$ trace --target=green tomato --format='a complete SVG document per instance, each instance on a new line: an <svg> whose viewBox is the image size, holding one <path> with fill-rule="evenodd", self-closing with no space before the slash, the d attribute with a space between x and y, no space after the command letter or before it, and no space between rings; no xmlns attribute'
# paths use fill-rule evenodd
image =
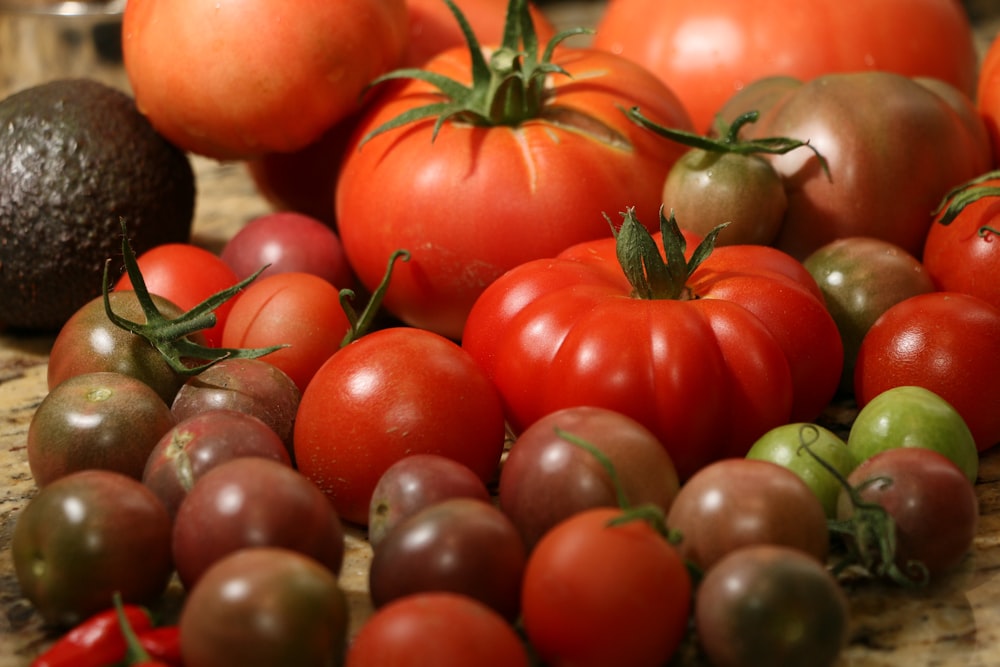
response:
<svg viewBox="0 0 1000 667"><path fill-rule="evenodd" d="M975 482L978 472L979 459L975 441L964 419L947 401L928 389L916 386L898 386L880 393L860 410L849 434L847 444L859 462L863 461L882 451L897 447L921 447L937 451L952 460L966 475L971 482Z"/></svg>
<svg viewBox="0 0 1000 667"><path fill-rule="evenodd" d="M824 427L807 423L790 423L772 429L759 438L750 448L746 457L774 462L793 471L806 483L819 499L828 518L836 517L838 499L844 483L819 461L817 457L831 466L841 478L845 479L857 465L858 461L843 439ZM813 456L802 448L802 444L808 444Z"/></svg>

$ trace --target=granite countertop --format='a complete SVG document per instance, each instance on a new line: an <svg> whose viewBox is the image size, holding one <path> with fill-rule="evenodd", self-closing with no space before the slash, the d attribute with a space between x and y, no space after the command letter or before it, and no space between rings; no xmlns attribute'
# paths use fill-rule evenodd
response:
<svg viewBox="0 0 1000 667"><path fill-rule="evenodd" d="M850 645L843 654L840 665L856 667L913 667L934 665L938 667L1000 667L1000 450L983 455L977 487L981 513L980 526L972 553L954 573L917 592L864 581L850 587L852 627ZM22 596L14 573L9 546L16 517L36 491L27 463L25 441L31 415L46 393L46 362L52 336L16 337L0 333L0 667L25 667L51 641L30 604ZM208 248L218 249L244 222L269 210L268 204L257 193L243 166L193 158L198 187L194 240ZM372 610L367 591L367 570L371 552L362 532L350 528L341 582L352 607L351 630L356 630ZM550 2L544 5L557 24L592 24L600 5L591 2L582 11L578 2ZM970 0L970 5L984 7L977 33L984 48L1000 28L1000 9L991 9L996 0ZM830 427L845 429L853 412L835 406L823 417ZM173 585L164 604L179 603L179 585ZM698 664L698 659L680 660L685 665Z"/></svg>

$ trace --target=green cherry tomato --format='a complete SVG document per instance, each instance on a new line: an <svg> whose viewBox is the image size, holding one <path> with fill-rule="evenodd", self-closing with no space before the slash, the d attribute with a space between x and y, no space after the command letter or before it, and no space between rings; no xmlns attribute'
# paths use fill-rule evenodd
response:
<svg viewBox="0 0 1000 667"><path fill-rule="evenodd" d="M922 387L905 385L886 390L879 394L860 410L849 434L847 444L860 463L877 453L895 447L922 447L935 450L952 460L966 475L970 481L975 482L978 472L979 459L975 441L965 421L951 405L937 394Z"/></svg>
<svg viewBox="0 0 1000 667"><path fill-rule="evenodd" d="M838 475L845 479L857 465L858 461L843 439L833 432L821 426L807 423L790 423L772 429L759 438L751 447L746 456L750 459L768 460L790 469L803 479L820 500L828 518L836 517L838 499L843 486L842 481L818 459L831 466ZM804 450L803 445L808 445L809 451Z"/></svg>

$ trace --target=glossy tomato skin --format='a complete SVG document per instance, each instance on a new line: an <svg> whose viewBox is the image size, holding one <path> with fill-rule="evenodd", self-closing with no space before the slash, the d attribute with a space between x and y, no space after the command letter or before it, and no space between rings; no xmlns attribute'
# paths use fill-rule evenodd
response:
<svg viewBox="0 0 1000 667"><path fill-rule="evenodd" d="M545 415L573 405L591 405L619 411L649 428L664 443L682 481L708 462L724 456L743 456L754 440L769 429L792 420L812 420L825 408L835 391L841 370L842 348L836 326L819 297L815 282L798 262L779 251L752 246L718 247L692 274L687 285L696 298L689 300L630 299L631 289L616 258L614 238L572 246L555 259L531 261L512 270L490 286L476 302L465 330L463 344L499 388L513 429L518 433Z"/></svg>
<svg viewBox="0 0 1000 667"><path fill-rule="evenodd" d="M303 667L323 667L340 663L346 646L348 606L336 576L327 568L308 556L286 549L271 547L253 547L234 552L214 564L187 595L179 620L183 664L187 667L216 667L223 664L237 664L249 667L272 667L276 665L295 665ZM248 628L267 628L268 632L248 632Z"/></svg>
<svg viewBox="0 0 1000 667"><path fill-rule="evenodd" d="M191 244L165 244L148 250L137 257L137 263L147 289L152 294L156 294L174 303L185 312L189 310L217 292L231 287L240 280L231 267L216 254L204 248ZM234 302L231 298L215 309L216 324L202 332L208 344L215 346L220 345L225 322ZM131 280L125 273L115 285L115 290L134 290Z"/></svg>
<svg viewBox="0 0 1000 667"><path fill-rule="evenodd" d="M681 534L678 550L685 559L703 570L707 570L735 549L756 544L772 544L790 546L809 554L819 562L825 562L829 540L825 511L818 497L798 474L778 464L766 460L731 458L714 462L698 471L681 489L667 515L667 525Z"/></svg>
<svg viewBox="0 0 1000 667"><path fill-rule="evenodd" d="M604 507L583 511L560 523L542 538L529 558L522 587L522 622L529 641L546 665L588 667L621 665L657 667L669 663L687 629L692 589L691 578L675 548L649 524L638 519L611 526L608 522L622 517L621 509Z"/></svg>
<svg viewBox="0 0 1000 667"><path fill-rule="evenodd" d="M638 104L653 121L685 129L691 125L673 94L647 72L630 62L600 51L569 48L557 51L553 61L571 75L551 74L549 93L539 117L514 126L485 127L447 121L432 142L433 117L375 137L361 145L363 135L408 109L440 100L426 83L415 81L385 90L362 118L347 153L335 195L338 224L347 255L361 282L370 290L381 280L389 256L399 247L411 251L410 261L397 267L385 299L386 308L404 322L458 339L471 305L487 285L505 271L530 259L553 256L573 243L608 235L608 223L604 217L633 204L642 220L654 225L667 171L683 150L630 121L621 109ZM468 50L453 49L437 55L425 67L463 82L470 78Z"/></svg>
<svg viewBox="0 0 1000 667"><path fill-rule="evenodd" d="M810 667L833 667L849 639L849 606L844 590L822 563L794 548L771 545L757 545L737 549L722 559L709 570L698 587L695 604L695 627L701 645L715 667L769 667L775 665Z"/></svg>
<svg viewBox="0 0 1000 667"><path fill-rule="evenodd" d="M920 580L924 573L914 562L921 563L931 578L937 578L960 563L972 547L978 523L979 505L974 486L961 469L940 452L922 448L893 448L879 453L864 462L847 478L852 487L858 488L863 501L876 503L885 508L896 524L896 564L905 575ZM845 491L838 504L840 519L850 517L855 511Z"/></svg>
<svg viewBox="0 0 1000 667"><path fill-rule="evenodd" d="M995 343L1000 337L1000 309L977 297L955 292L933 292L908 298L887 310L871 328L862 343L858 356L855 379L855 395L859 405L863 406L884 391L893 387L915 385L930 390L952 405L965 420L980 452L1000 443L1000 412L995 407L1000 404L1000 358L994 352Z"/></svg>
<svg viewBox="0 0 1000 667"><path fill-rule="evenodd" d="M29 466L36 485L40 488L72 472L94 468L115 471L138 480L142 475L148 458L162 436L175 426L176 420L169 408L151 387L132 377L112 372L96 372L74 376L59 384L48 393L35 411L29 424L26 446Z"/></svg>
<svg viewBox="0 0 1000 667"><path fill-rule="evenodd" d="M942 222L943 211L937 216L928 233L923 250L923 262L937 289L943 291L961 292L979 297L1000 308L1000 286L994 278L1000 268L1000 196L984 196L968 205L948 225ZM981 182L981 188L1000 188L1000 179L994 178Z"/></svg>
<svg viewBox="0 0 1000 667"><path fill-rule="evenodd" d="M341 305L338 288L316 275L300 272L288 272L275 274L254 282L241 293L230 314L222 337L223 347L246 348L258 348L279 345L287 346L266 355L266 361L276 366L291 378L302 392L318 368L338 349L350 325Z"/></svg>
<svg viewBox="0 0 1000 667"><path fill-rule="evenodd" d="M431 663L437 667L529 667L529 659L521 639L511 624L489 607L467 596L446 592L415 593L386 604L367 619L351 643L347 654L346 667L382 667L389 664L398 667L422 667Z"/></svg>
<svg viewBox="0 0 1000 667"><path fill-rule="evenodd" d="M156 496L136 479L107 470L84 470L61 478L38 492L20 513L11 538L11 552L21 590L47 623L59 627L71 626L108 607L114 592L118 590L125 602L147 604L156 600L165 590L173 570L171 555L171 520L165 508Z"/></svg>
<svg viewBox="0 0 1000 667"><path fill-rule="evenodd" d="M761 110L761 119L746 131L749 137L783 136L806 140L828 161L829 179L812 151L798 150L769 158L783 179L789 196L788 209L775 245L800 259L833 240L850 236L869 236L892 242L919 258L932 220L931 213L949 189L988 170L993 160L984 123L976 117L973 102L954 91L940 85L887 72L856 72L821 76L790 90L769 109ZM739 94L729 101L732 112L750 111L738 102ZM930 144L941 147L932 160L923 148Z"/></svg>
<svg viewBox="0 0 1000 667"><path fill-rule="evenodd" d="M936 0L886 0L878 2L848 3L830 0L791 4L780 0L768 0L752 4L715 0L687 0L665 3L654 0L611 0L597 27L593 45L624 55L649 68L677 92L687 107L699 132L710 130L716 112L726 100L751 82L771 75L787 75L806 80L834 72L884 70L911 76L936 77L948 82L971 97L975 90L978 64L973 31L961 4Z"/></svg>
<svg viewBox="0 0 1000 667"><path fill-rule="evenodd" d="M343 520L363 525L367 522L372 495L379 479L390 465L406 456L418 453L432 453L447 456L469 466L486 484L494 478L506 439L503 412L498 392L472 358L454 342L429 331L398 326L367 334L339 350L320 368L301 398L294 434L294 453L299 470L325 490Z"/></svg>
<svg viewBox="0 0 1000 667"><path fill-rule="evenodd" d="M276 6L271 3L201 0L167 3L144 0L128 5L123 18L122 41L125 68L138 105L160 132L183 149L219 159L237 159L257 156L268 152L298 150L319 137L328 128L357 109L363 89L374 77L398 65L405 44L407 13L404 0L356 0L334 3L319 1ZM281 67L279 63L297 62L296 67Z"/></svg>

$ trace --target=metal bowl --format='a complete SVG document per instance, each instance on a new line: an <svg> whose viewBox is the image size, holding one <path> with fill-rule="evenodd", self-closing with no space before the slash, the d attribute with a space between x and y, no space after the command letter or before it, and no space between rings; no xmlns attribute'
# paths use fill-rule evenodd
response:
<svg viewBox="0 0 1000 667"><path fill-rule="evenodd" d="M122 62L121 25L126 0L52 2L44 0L0 0L0 98L34 85L60 78L73 77L86 77L99 80L129 92L128 82Z"/></svg>

